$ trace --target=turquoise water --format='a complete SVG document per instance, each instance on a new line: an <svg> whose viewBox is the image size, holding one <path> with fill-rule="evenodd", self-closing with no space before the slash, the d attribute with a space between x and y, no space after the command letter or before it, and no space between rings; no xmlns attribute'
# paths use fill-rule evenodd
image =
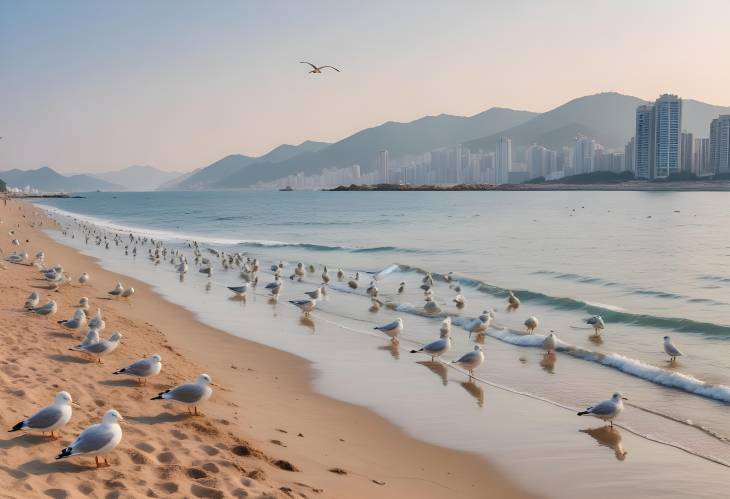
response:
<svg viewBox="0 0 730 499"><path fill-rule="evenodd" d="M62 240L100 258L105 265L150 282L172 300L195 310L203 320L236 334L298 354L315 362L318 388L327 394L372 408L412 432L432 442L483 453L537 490L545 480L576 480L566 473L531 473L532 478L522 478L519 467L528 457L519 436L530 441L529 457L539 466L555 462L554 444L566 450L563 467L622 477L656 473L658 440L691 461L682 465L693 474L671 473L674 491L688 490L729 471L719 463L730 463L730 271L725 264L730 256L730 200L725 193L559 192L422 193L306 192L165 192L157 193L89 193L82 199L48 199L41 203L61 210L70 234L81 234L70 213L108 232L145 234L187 252L186 241L197 240L202 247L259 256L266 270L272 262L313 264L318 269L301 283L286 281L282 299L298 298L318 284L322 265L364 274L356 292L335 279L310 323L301 321L284 299L273 307L259 288L241 311L227 297L225 286L240 282L235 271L217 267L211 279L192 271L181 283L170 264L153 265L142 251L135 260L113 245L110 251L68 236ZM423 271L436 272L435 296L442 311L454 317L454 344L449 360L470 349L473 341L461 327L487 309L496 309L495 327L482 339L488 360L478 374L485 383L465 383L462 374L431 365L426 371L404 348L436 337L440 318L423 317L423 292L418 288ZM631 405L620 419L635 446L645 450L640 457L631 452L620 461L610 453L594 451L595 442L612 447L586 431L601 423L574 417L567 409L588 405L618 390L631 398ZM373 334L372 326L398 317L405 319L401 353ZM495 418L514 430L518 417L503 410L520 406L525 426L500 445L500 436L484 427L484 417ZM543 335L553 330L563 342L555 360L546 362L539 347ZM608 324L601 343L592 339L583 319L600 313ZM451 300L457 293L437 277L453 271L468 305L456 310ZM675 365L668 364L661 344L666 334L687 354ZM375 312L363 289L376 273L383 306ZM541 320L535 337L521 336L523 320L533 314ZM523 305L512 314L504 311L509 288L519 296ZM592 483L578 480L569 496L596 492ZM272 321L291 329L274 336L261 330ZM666 497L666 489L647 486L643 496ZM463 423L446 431L433 430L456 417ZM559 436L532 435L533 431L563 429ZM483 403L485 399L503 400L502 408ZM432 371L444 388L434 393ZM554 422L542 427L534 412ZM401 280L407 282L404 294L395 292ZM262 327L241 328L249 320ZM476 431L484 434L480 439L469 438Z"/></svg>

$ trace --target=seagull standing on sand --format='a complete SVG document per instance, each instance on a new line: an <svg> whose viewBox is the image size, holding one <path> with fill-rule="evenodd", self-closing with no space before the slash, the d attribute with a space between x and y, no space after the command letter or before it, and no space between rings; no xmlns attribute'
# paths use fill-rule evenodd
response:
<svg viewBox="0 0 730 499"><path fill-rule="evenodd" d="M398 336L402 331L404 326L402 318L398 318L392 322L385 325L381 326L374 327L375 330L378 330L384 333L391 338L392 342L398 342Z"/></svg>
<svg viewBox="0 0 730 499"><path fill-rule="evenodd" d="M146 384L147 378L157 375L160 371L162 366L161 363L161 355L155 354L148 358L139 360L124 368L114 371L113 374L123 374L137 377L144 384Z"/></svg>
<svg viewBox="0 0 730 499"><path fill-rule="evenodd" d="M86 316L82 308L77 308L72 318L68 320L57 321L60 325L67 329L76 330L82 328L86 323Z"/></svg>
<svg viewBox="0 0 730 499"><path fill-rule="evenodd" d="M247 293L248 289L248 284L243 284L245 285L237 286L228 286L228 289L232 291L235 295L240 296L244 295Z"/></svg>
<svg viewBox="0 0 730 499"><path fill-rule="evenodd" d="M555 334L551 332L550 334L545 337L542 344L542 348L549 354L553 353L557 345L557 338Z"/></svg>
<svg viewBox="0 0 730 499"><path fill-rule="evenodd" d="M452 362L467 370L469 374L469 378L473 378L473 371L480 366L481 366L484 361L484 353L479 345L475 345L474 350L463 355L459 359Z"/></svg>
<svg viewBox="0 0 730 499"><path fill-rule="evenodd" d="M87 272L83 272L80 276L78 280L79 283L83 285L89 282L90 278L89 274Z"/></svg>
<svg viewBox="0 0 730 499"><path fill-rule="evenodd" d="M304 299L300 300L291 300L288 302L300 308L304 312L304 316L308 317L311 312L316 308L317 303L316 299Z"/></svg>
<svg viewBox="0 0 730 499"><path fill-rule="evenodd" d="M200 374L194 383L183 384L160 393L150 400L171 400L188 406L188 412L191 405L194 409L194 414L197 415L197 406L209 399L212 394L212 389L210 386L212 383L210 376L207 374Z"/></svg>
<svg viewBox="0 0 730 499"><path fill-rule="evenodd" d="M34 313L41 315L54 315L57 311L57 303L53 300L51 300L45 304L45 305L31 309Z"/></svg>
<svg viewBox="0 0 730 499"><path fill-rule="evenodd" d="M122 430L119 423L125 420L118 411L111 409L105 413L100 423L87 427L69 446L63 449L56 459L61 459L77 455L93 454L95 456L96 468L100 467L99 456L105 456L116 448L122 438ZM109 465L106 457L104 457L104 464Z"/></svg>
<svg viewBox="0 0 730 499"><path fill-rule="evenodd" d="M108 355L118 348L119 343L123 336L120 332L114 332L108 340L101 340L97 342L86 345L81 345L71 348L71 350L83 352L96 356L98 364L102 364L101 357Z"/></svg>
<svg viewBox="0 0 730 499"><path fill-rule="evenodd" d="M28 297L26 300L24 307L26 310L30 310L36 308L38 305L40 299L38 293L34 290Z"/></svg>
<svg viewBox="0 0 730 499"><path fill-rule="evenodd" d="M322 74L322 69L328 68L340 72L340 70L335 67L329 65L317 66L311 63L311 62L302 61L299 63L309 65L312 69L308 72L311 74Z"/></svg>
<svg viewBox="0 0 730 499"><path fill-rule="evenodd" d="M422 348L413 350L409 353L415 353L422 352L426 354L431 356L431 360L434 361L438 357L449 351L451 347L451 336L446 336L425 345Z"/></svg>
<svg viewBox="0 0 730 499"><path fill-rule="evenodd" d="M605 330L605 325L604 321L601 316L596 315L586 320L586 323L593 326L594 334L595 336L599 336L604 328Z"/></svg>
<svg viewBox="0 0 730 499"><path fill-rule="evenodd" d="M121 282L118 282L113 290L109 291L108 294L114 296L121 296L125 289Z"/></svg>
<svg viewBox="0 0 730 499"><path fill-rule="evenodd" d="M121 297L122 298L130 298L134 295L135 291L134 287L131 287L131 286L123 290Z"/></svg>
<svg viewBox="0 0 730 499"><path fill-rule="evenodd" d="M72 399L70 394L65 391L61 391L56 395L52 404L41 409L28 418L18 423L9 431L13 432L21 430L28 430L39 431L43 433L49 432L52 439L56 438L53 433L68 423L72 415L72 405L79 407Z"/></svg>
<svg viewBox="0 0 730 499"><path fill-rule="evenodd" d="M611 398L600 402L596 405L592 406L585 410L577 413L577 416L590 415L605 421L609 421L611 426L613 426L612 420L620 414L624 410L623 400L628 400L619 393L618 392L613 394Z"/></svg>
<svg viewBox="0 0 730 499"><path fill-rule="evenodd" d="M87 333L83 341L79 344L73 347L72 346L72 350L79 350L79 349L95 343L99 343L100 339L97 329L90 328Z"/></svg>
<svg viewBox="0 0 730 499"><path fill-rule="evenodd" d="M525 326L527 330L528 334L532 334L538 326L539 322L537 318L533 316L530 316L524 323Z"/></svg>
<svg viewBox="0 0 730 499"><path fill-rule="evenodd" d="M683 352L676 348L672 342L669 336L664 336L663 340L664 340L663 346L666 353L670 358L670 362L675 362L677 357L683 356Z"/></svg>
<svg viewBox="0 0 730 499"><path fill-rule="evenodd" d="M105 322L102 317L102 311L98 307L95 316L88 322L88 326L93 329L97 329L99 331L105 330Z"/></svg>

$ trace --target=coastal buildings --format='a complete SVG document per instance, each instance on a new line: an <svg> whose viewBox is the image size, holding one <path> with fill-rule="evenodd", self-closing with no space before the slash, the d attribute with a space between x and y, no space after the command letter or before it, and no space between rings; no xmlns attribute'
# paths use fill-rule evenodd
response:
<svg viewBox="0 0 730 499"><path fill-rule="evenodd" d="M670 94L662 94L653 105L642 105L636 108L635 131L633 157L635 174L638 179L663 179L680 172L682 159L681 148L682 102L678 96Z"/></svg>
<svg viewBox="0 0 730 499"><path fill-rule="evenodd" d="M376 160L376 167L375 169L378 173L379 177L383 183L388 183L389 169L388 150L383 150L378 152Z"/></svg>
<svg viewBox="0 0 730 499"><path fill-rule="evenodd" d="M715 174L725 174L730 173L730 115L721 115L710 123L710 136L709 140L710 156L710 167Z"/></svg>
<svg viewBox="0 0 730 499"><path fill-rule="evenodd" d="M692 166L692 173L699 176L707 175L714 172L712 171L710 159L710 138L695 138L694 140Z"/></svg>
<svg viewBox="0 0 730 499"><path fill-rule="evenodd" d="M653 130L653 106L647 105L643 105L636 108L634 147L633 154L635 176L640 179L650 179L650 170Z"/></svg>
<svg viewBox="0 0 730 499"><path fill-rule="evenodd" d="M691 173L692 171L693 160L694 138L693 134L688 132L681 132L681 142L680 146L681 154L681 170L684 172Z"/></svg>
<svg viewBox="0 0 730 499"><path fill-rule="evenodd" d="M509 172L513 169L512 160L512 139L508 137L500 137L496 145L495 158L495 184L501 184L509 182Z"/></svg>
<svg viewBox="0 0 730 499"><path fill-rule="evenodd" d="M578 136L575 141L574 148L573 170L574 174L590 173L594 171L595 153L597 145L594 139L582 136Z"/></svg>

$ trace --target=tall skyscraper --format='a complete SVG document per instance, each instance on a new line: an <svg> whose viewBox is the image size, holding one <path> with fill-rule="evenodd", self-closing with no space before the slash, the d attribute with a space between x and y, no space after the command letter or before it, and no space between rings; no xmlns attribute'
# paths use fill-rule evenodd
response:
<svg viewBox="0 0 730 499"><path fill-rule="evenodd" d="M634 165L634 171L637 178L642 179L650 179L650 170L653 130L653 106L649 105L643 105L636 108L636 116L633 159Z"/></svg>
<svg viewBox="0 0 730 499"><path fill-rule="evenodd" d="M663 94L655 101L653 113L654 117L654 134L652 146L654 150L651 173L651 179L666 178L670 175L679 173L681 166L681 136L682 114L682 100L677 95Z"/></svg>
<svg viewBox="0 0 730 499"><path fill-rule="evenodd" d="M624 148L624 166L625 170L632 171L636 176L635 165L635 146L636 140L633 136L629 141Z"/></svg>
<svg viewBox="0 0 730 499"><path fill-rule="evenodd" d="M681 132L681 170L684 172L692 172L693 157L694 139L693 134L688 132Z"/></svg>
<svg viewBox="0 0 730 499"><path fill-rule="evenodd" d="M573 167L575 175L576 174L590 173L594 171L595 153L596 147L597 145L594 139L582 136L577 136L575 142Z"/></svg>
<svg viewBox="0 0 730 499"><path fill-rule="evenodd" d="M710 161L710 138L696 138L694 139L692 172L699 176L713 172Z"/></svg>
<svg viewBox="0 0 730 499"><path fill-rule="evenodd" d="M717 118L712 120L710 128L710 167L714 173L719 174L730 173L730 115L721 115Z"/></svg>
<svg viewBox="0 0 730 499"><path fill-rule="evenodd" d="M380 181L384 183L388 183L388 150L383 150L378 152L376 160L376 170L378 174Z"/></svg>
<svg viewBox="0 0 730 499"><path fill-rule="evenodd" d="M508 137L500 137L500 138L496 145L495 160L495 168L496 172L495 184L501 184L508 183L509 173L512 168L512 140Z"/></svg>

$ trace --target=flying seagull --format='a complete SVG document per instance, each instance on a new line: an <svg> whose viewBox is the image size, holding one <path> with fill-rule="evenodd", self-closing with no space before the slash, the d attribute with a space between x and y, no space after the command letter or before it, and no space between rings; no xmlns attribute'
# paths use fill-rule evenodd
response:
<svg viewBox="0 0 730 499"><path fill-rule="evenodd" d="M311 62L302 61L299 63L304 64L308 64L313 69L308 73L313 74L322 74L322 69L329 68L334 70L338 72L340 72L340 70L335 67L329 65L317 66L311 63Z"/></svg>

